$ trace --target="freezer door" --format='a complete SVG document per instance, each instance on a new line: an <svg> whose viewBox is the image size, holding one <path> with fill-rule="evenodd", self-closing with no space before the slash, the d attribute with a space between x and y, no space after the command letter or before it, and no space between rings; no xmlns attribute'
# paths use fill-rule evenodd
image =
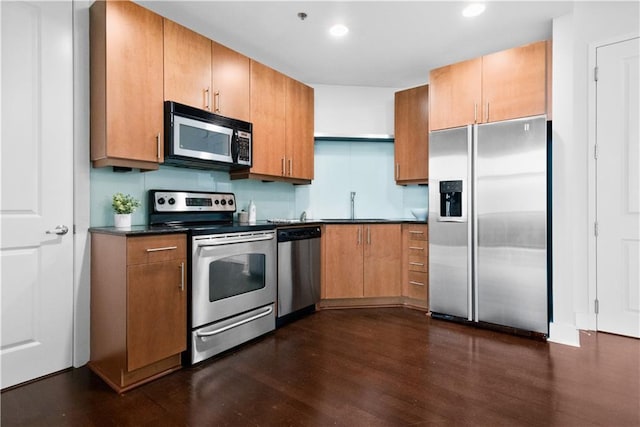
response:
<svg viewBox="0 0 640 427"><path fill-rule="evenodd" d="M466 127L448 130L431 132L429 139L429 179L430 183L429 202L429 292L430 310L435 313L446 314L471 320L471 281L470 256L471 242L469 214L469 204L471 200L470 181L470 171L471 127Z"/></svg>
<svg viewBox="0 0 640 427"><path fill-rule="evenodd" d="M541 116L478 126L476 147L475 172L475 189L476 203L474 209L478 245L476 262L477 320L547 334L548 330L546 209L547 205L546 182L547 177L546 128L546 117Z"/></svg>

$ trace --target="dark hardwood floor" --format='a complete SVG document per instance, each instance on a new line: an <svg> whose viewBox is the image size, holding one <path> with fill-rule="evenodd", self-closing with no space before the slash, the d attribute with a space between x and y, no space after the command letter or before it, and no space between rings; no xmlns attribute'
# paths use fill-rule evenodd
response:
<svg viewBox="0 0 640 427"><path fill-rule="evenodd" d="M431 425L640 426L640 340L599 333L581 333L582 348L568 347L432 319L422 312L399 308L322 310L235 350L191 368L186 368L122 395L116 394L85 367L65 372L1 393L1 425L6 426L375 426Z"/></svg>

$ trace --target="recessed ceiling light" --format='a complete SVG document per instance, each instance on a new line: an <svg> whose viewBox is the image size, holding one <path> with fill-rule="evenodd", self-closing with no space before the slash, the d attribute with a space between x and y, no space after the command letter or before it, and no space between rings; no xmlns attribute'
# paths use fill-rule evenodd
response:
<svg viewBox="0 0 640 427"><path fill-rule="evenodd" d="M345 36L348 32L349 30L345 25L341 24L337 24L333 26L332 26L329 31L332 36L339 37Z"/></svg>
<svg viewBox="0 0 640 427"><path fill-rule="evenodd" d="M473 3L465 7L462 12L463 16L468 17L475 17L483 13L486 7L484 3Z"/></svg>

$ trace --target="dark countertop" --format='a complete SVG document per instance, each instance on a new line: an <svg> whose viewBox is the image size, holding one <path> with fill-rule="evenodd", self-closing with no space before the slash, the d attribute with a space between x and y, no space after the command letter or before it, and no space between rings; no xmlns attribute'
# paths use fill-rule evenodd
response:
<svg viewBox="0 0 640 427"><path fill-rule="evenodd" d="M201 230L212 230L211 226L194 227L190 226L160 226L132 225L131 227L121 228L117 228L112 226L106 227L93 227L89 228L89 232L124 236L135 236L161 234L184 233L191 231L198 235ZM274 224L269 224L265 221L260 221L255 224L242 224L235 222L231 225L219 226L229 233L237 232L265 230L272 230L276 228Z"/></svg>
<svg viewBox="0 0 640 427"><path fill-rule="evenodd" d="M104 227L90 227L88 231L92 233L107 234L125 236L150 235L157 234L186 233L189 229L185 227L152 227L145 225L132 225L131 227L117 228L112 226Z"/></svg>
<svg viewBox="0 0 640 427"><path fill-rule="evenodd" d="M320 220L321 223L328 224L358 224L362 223L371 224L403 224L407 223L412 224L427 224L427 221L419 221L415 219L406 218L392 219L366 218L354 219L324 219Z"/></svg>
<svg viewBox="0 0 640 427"><path fill-rule="evenodd" d="M287 227L298 227L303 226L328 224L332 225L343 224L426 224L429 222L406 218L394 219L366 218L346 219L337 218L335 219L313 219L302 222L297 221L289 223L272 223L265 220L258 221L255 225L235 223L228 228L228 232L235 232L266 229L271 229ZM132 225L131 227L121 228L117 228L112 226L104 227L93 227L89 228L89 232L124 236L135 236L161 234L182 233L188 232L191 228L180 226L170 226L164 227L160 226Z"/></svg>

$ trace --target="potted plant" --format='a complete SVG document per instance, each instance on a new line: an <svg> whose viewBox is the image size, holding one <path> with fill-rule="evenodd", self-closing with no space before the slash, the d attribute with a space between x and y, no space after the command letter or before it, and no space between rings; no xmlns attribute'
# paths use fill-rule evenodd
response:
<svg viewBox="0 0 640 427"><path fill-rule="evenodd" d="M140 205L140 201L128 194L125 195L119 192L113 195L112 202L112 206L115 212L114 217L115 227L119 228L130 227L131 225L131 215Z"/></svg>

